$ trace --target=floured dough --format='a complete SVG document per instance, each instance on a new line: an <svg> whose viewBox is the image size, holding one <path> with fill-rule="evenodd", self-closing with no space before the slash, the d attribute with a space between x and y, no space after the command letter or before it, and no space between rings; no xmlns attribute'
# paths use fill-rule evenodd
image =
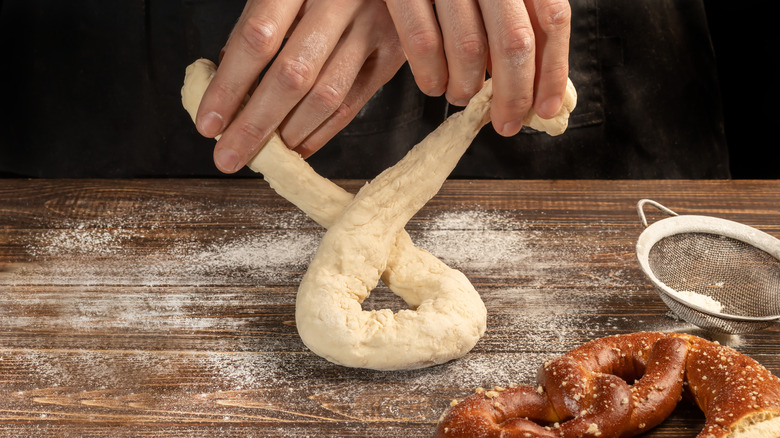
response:
<svg viewBox="0 0 780 438"><path fill-rule="evenodd" d="M576 106L577 100L577 94L574 86L570 79L567 79L567 84L561 108L556 116L550 119L543 119L537 115L533 108L529 111L524 120L523 124L536 130L545 132L552 136L556 136L564 133L568 126L569 114L573 111Z"/></svg>
<svg viewBox="0 0 780 438"><path fill-rule="evenodd" d="M489 80L463 111L452 116L412 150L399 163L383 172L353 196L329 180L320 176L296 153L288 149L276 133L247 166L261 173L276 191L328 229L300 285L296 302L296 325L303 342L315 353L337 364L382 370L412 369L442 363L466 354L484 333L486 326L486 309L477 292L462 273L449 267L428 252L415 247L403 226L437 192L482 126L487 123L492 88ZM194 119L201 98L215 71L215 65L207 60L199 60L188 67L182 94L183 104ZM404 299L410 308L394 313L390 310L364 311L360 305L381 279L395 293ZM569 110L564 108L555 129L565 128ZM536 129L544 129L538 117L532 117L529 124Z"/></svg>

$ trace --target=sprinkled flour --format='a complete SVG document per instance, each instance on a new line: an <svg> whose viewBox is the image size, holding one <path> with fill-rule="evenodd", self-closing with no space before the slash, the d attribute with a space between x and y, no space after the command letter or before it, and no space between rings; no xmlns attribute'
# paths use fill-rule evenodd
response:
<svg viewBox="0 0 780 438"><path fill-rule="evenodd" d="M180 384L188 393L179 398L160 395L166 413L198 409L210 412L220 421L239 421L251 408L278 410L274 415L292 415L301 403L318 403L328 409L320 415L401 420L413 416L415 421L434 422L450 398L462 396L477 387L532 383L541 363L607 331L636 324L636 316L615 315L593 320L613 300L630 299L630 292L644 288L633 285L630 271L583 271L582 256L599 257L599 249L580 245L577 230L541 227L510 211L468 210L430 213L425 222L412 222L408 228L414 242L471 278L488 308L488 331L470 354L444 365L418 370L384 373L339 367L308 353L298 337L293 322L296 289L325 232L297 210L268 212L246 211L254 227L228 226L220 233L205 232L196 221L207 223L227 213L195 207L183 210L176 224L143 228L145 211L123 217L95 218L77 224L61 223L24 238L26 252L35 262L16 266L0 278L0 325L20 332L29 327L75 334L71 345L30 350L23 354L0 352L0 364L16 361L21 366L20 377L29 372L52 387L79 387L96 391L111 388L128 393L148 391L147 386ZM393 296L381 285L364 304L364 308L387 306ZM91 352L89 329L112 334L115 344L94 346L103 352ZM371 388L390 388L398 397L371 406ZM306 430L280 426L278 436L306 435ZM597 224L588 232L598 232L603 241L609 241L610 229ZM21 295L14 286L35 286L36 293ZM618 287L625 292L617 297L603 291Z"/></svg>
<svg viewBox="0 0 780 438"><path fill-rule="evenodd" d="M44 230L30 240L26 250L41 262L20 266L0 279L3 284L78 285L88 289L103 286L143 286L126 293L112 293L104 298L89 291L68 296L38 294L27 299L29 304L38 299L38 305L56 305L61 316L48 322L58 327L97 324L119 327L126 326L147 329L176 326L197 329L242 327L241 318L232 320L189 314L190 304L207 302L213 306L230 306L229 292L204 294L204 288L255 285L260 289L275 285L287 288L288 293L281 295L258 294L256 303L294 303L294 292L324 232L315 226L300 212L285 211L263 221L276 226L271 229L225 229L221 235L201 239L196 231L171 233L165 229L145 229L129 226L116 219L109 221L93 220L63 228ZM515 308L510 319L493 322L539 333L536 342L551 342L539 349L561 350L571 331L584 332L577 312L602 305L601 294L586 292L594 286L626 286L622 271L603 277L584 274L566 260L580 249L570 243L554 247L544 235L511 212L476 210L437 212L423 227L409 230L415 243L463 272L477 284L491 315L499 315L502 308ZM576 296L561 294L553 299L545 286L553 278L564 278L580 290ZM389 291L381 286L364 304L364 308L387 305ZM520 278L525 287L508 289L489 285L499 278ZM146 241L142 251L131 249L139 241ZM16 317L16 323L23 323L22 317Z"/></svg>
<svg viewBox="0 0 780 438"><path fill-rule="evenodd" d="M411 233L416 245L432 253L446 263L481 270L487 269L498 270L518 267L532 253L525 250L533 237L516 229L520 225L510 216L480 211L468 211L466 212L449 212L439 215L420 233Z"/></svg>

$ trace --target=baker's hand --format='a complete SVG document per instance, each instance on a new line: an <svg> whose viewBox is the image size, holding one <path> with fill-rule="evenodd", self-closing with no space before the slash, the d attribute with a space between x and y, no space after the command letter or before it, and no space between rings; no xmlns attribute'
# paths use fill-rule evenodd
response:
<svg viewBox="0 0 780 438"><path fill-rule="evenodd" d="M571 10L567 0L436 0L435 4L430 0L385 0L401 39L401 43L419 88L426 94L436 96L445 94L450 103L462 106L481 88L487 70L493 78L493 96L491 118L494 127L499 134L510 136L517 134L522 126L522 120L532 105L537 114L543 118L552 118L561 107L568 75L568 54Z"/></svg>
<svg viewBox="0 0 780 438"><path fill-rule="evenodd" d="M404 56L388 10L382 0L338 0L316 1L292 0L249 0L224 49L221 63L199 107L196 123L200 133L208 138L223 134L214 150L214 162L222 172L231 173L237 171L257 153L274 131L278 129L285 143L305 157L311 155L351 121L376 90L391 79L404 62ZM237 112L245 97L252 92L242 112ZM260 73L267 68L258 84Z"/></svg>

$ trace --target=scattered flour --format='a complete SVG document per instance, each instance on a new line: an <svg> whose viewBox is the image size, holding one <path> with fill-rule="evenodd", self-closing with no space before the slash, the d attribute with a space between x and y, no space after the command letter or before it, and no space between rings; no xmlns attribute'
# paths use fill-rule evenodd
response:
<svg viewBox="0 0 780 438"><path fill-rule="evenodd" d="M144 234L135 234L130 230L119 227L112 227L93 229L81 224L71 229L45 230L40 237L41 240L51 242L51 245L35 246L30 248L35 255L55 255L65 253L77 253L88 251L94 255L108 255L121 253L125 244L132 238L143 238Z"/></svg>
<svg viewBox="0 0 780 438"><path fill-rule="evenodd" d="M445 262L459 268L479 270L513 270L522 269L525 262L534 253L526 250L533 240L533 236L516 229L520 224L508 215L495 214L479 211L470 211L466 212L447 212L438 216L420 232L410 232L416 245L432 253Z"/></svg>
<svg viewBox="0 0 780 438"><path fill-rule="evenodd" d="M42 231L27 240L26 251L37 262L15 265L11 273L0 278L1 283L10 284L111 285L138 285L151 286L174 285L206 285L284 283L296 282L305 270L317 247L324 230L311 227L313 223L301 213L285 211L274 215L278 220L266 228L259 229L240 227L225 228L220 235L202 232L185 224L144 228L121 223L117 219L103 221L95 220L74 224L68 222ZM264 225L273 221L266 217L259 224ZM141 220L134 217L126 221L131 224Z"/></svg>
<svg viewBox="0 0 780 438"><path fill-rule="evenodd" d="M142 393L155 385L185 388L180 398L162 399L168 412L208 409L219 422L239 421L255 409L274 411L267 403L279 403L273 415L295 418L296 403L320 403L322 416L375 418L433 423L452 397L462 397L477 387L534 383L537 368L546 360L606 332L633 327L634 319L614 317L596 321L592 316L616 299L608 288L632 289L628 272L584 272L574 261L589 253L598 258L598 248L582 248L576 230L545 227L526 221L514 211L479 211L433 212L426 222L412 222L408 229L415 243L466 274L482 294L489 312L488 332L471 353L456 361L427 369L384 373L338 367L308 353L296 334L293 314L296 288L324 232L297 211L251 212L253 227L227 226L222 234L206 233L193 222L214 220L223 213L194 208L182 210L180 222L144 228L144 212L123 221L94 219L80 224L61 224L24 239L26 252L37 262L24 264L0 277L0 325L20 332L28 327L83 334L96 329L118 336L112 353L90 351L89 346L71 350L31 350L21 355L0 349L0 370L13 360L17 375L9 387L26 391L24 375L55 387L75 387L97 390L106 387ZM388 389L398 396L377 405L368 388ZM158 335L165 351L146 351L142 340L149 335ZM288 429L283 423L275 436L306 434L305 427ZM16 287L38 286L39 293L20 296ZM276 319L255 315L261 308L284 314ZM42 308L52 310L40 317L28 317ZM204 404L193 408L193 398ZM199 344L209 350L193 351Z"/></svg>
<svg viewBox="0 0 780 438"><path fill-rule="evenodd" d="M225 238L213 243L209 247L190 258L188 268L191 272L212 278L216 275L227 277L236 276L250 278L259 282L285 282L295 281L298 274L302 274L306 269L317 248L322 232L314 231L285 230L232 238Z"/></svg>

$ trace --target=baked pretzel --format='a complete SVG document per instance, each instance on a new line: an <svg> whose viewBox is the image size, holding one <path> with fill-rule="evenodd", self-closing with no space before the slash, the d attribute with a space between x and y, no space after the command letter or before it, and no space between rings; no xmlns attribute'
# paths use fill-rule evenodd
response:
<svg viewBox="0 0 780 438"><path fill-rule="evenodd" d="M478 389L476 393L459 402L453 401L440 420L436 432L437 437L600 437L630 437L644 432L661 423L673 410L683 394L692 399L703 411L706 417L705 426L697 438L780 438L780 380L755 360L732 349L694 336L674 333L643 332L609 337L594 340L544 364L538 372L538 388L526 386L496 387L491 390Z"/></svg>

